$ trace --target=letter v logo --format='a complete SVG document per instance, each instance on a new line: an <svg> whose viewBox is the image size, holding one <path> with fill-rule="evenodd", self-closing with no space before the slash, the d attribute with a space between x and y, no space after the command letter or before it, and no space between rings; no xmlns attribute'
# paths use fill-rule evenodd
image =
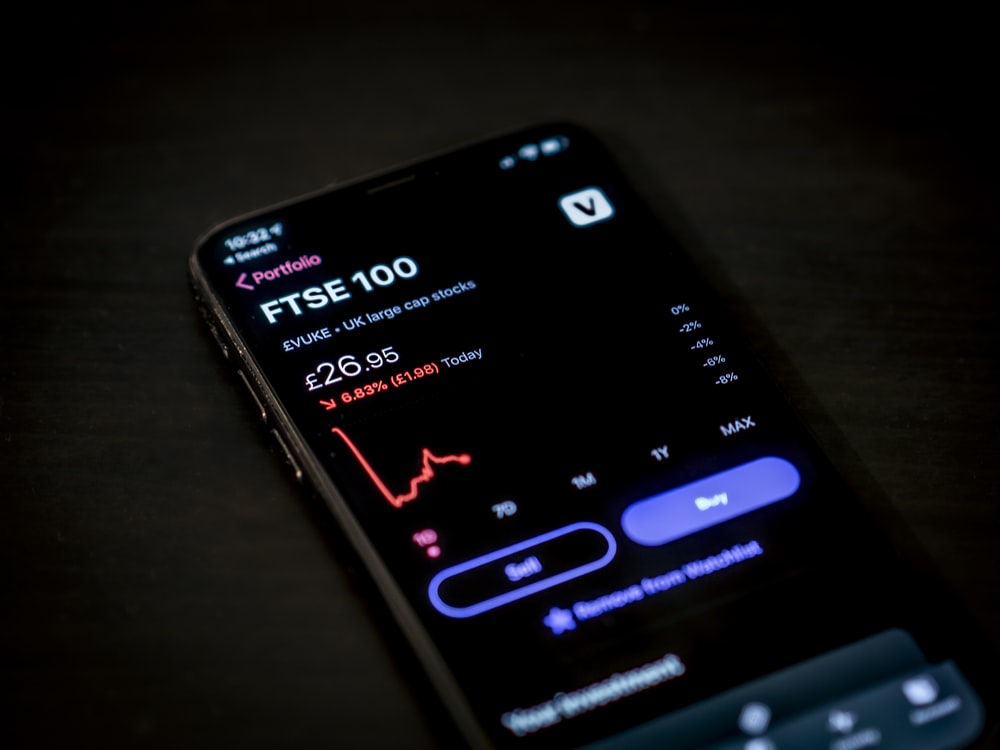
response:
<svg viewBox="0 0 1000 750"><path fill-rule="evenodd" d="M608 220L614 216L615 209L602 190L596 187L590 187L562 196L558 201L560 208L565 216L574 226L582 227Z"/></svg>

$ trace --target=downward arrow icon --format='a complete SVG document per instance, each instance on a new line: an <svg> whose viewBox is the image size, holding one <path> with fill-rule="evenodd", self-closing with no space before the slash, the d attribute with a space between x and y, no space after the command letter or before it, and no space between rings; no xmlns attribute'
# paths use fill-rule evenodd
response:
<svg viewBox="0 0 1000 750"><path fill-rule="evenodd" d="M252 285L244 283L248 275L245 272L240 274L240 276L234 285L238 287L249 290L253 290L255 287Z"/></svg>
<svg viewBox="0 0 1000 750"><path fill-rule="evenodd" d="M573 207L590 217L595 216L597 210L595 203L594 196L590 194L588 203L586 206L579 202L573 202Z"/></svg>

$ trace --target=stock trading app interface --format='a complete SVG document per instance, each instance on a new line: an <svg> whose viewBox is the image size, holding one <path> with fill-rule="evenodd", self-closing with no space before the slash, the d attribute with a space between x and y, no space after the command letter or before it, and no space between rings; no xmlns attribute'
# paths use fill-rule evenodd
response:
<svg viewBox="0 0 1000 750"><path fill-rule="evenodd" d="M976 697L950 661L928 662L912 634L920 613L846 491L808 442L686 265L679 250L585 135L567 129L479 147L378 184L348 187L233 224L211 236L200 251L211 283L266 378L435 641L494 743L518 747L584 745L617 734L615 747L642 747L669 737L674 747L770 749L786 747L950 747L975 735L981 720Z"/></svg>

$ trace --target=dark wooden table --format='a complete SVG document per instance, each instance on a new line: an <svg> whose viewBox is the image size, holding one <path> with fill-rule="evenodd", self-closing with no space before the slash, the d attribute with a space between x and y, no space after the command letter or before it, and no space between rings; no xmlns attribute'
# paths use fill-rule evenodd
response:
<svg viewBox="0 0 1000 750"><path fill-rule="evenodd" d="M372 605L329 519L300 493L271 449L197 319L184 274L195 236L233 215L499 130L552 118L574 119L609 139L646 196L668 213L682 213L697 261L747 319L751 334L852 483L875 484L994 643L1000 643L998 387L1000 333L995 88L985 19L962 7L945 15L874 15L862 5L827 4L796 12L776 4L748 12L728 4L568 3L318 5L286 3L183 3L156 10L122 2L15 11L5 27L0 290L0 747L433 747L450 740L417 696L423 688Z"/></svg>

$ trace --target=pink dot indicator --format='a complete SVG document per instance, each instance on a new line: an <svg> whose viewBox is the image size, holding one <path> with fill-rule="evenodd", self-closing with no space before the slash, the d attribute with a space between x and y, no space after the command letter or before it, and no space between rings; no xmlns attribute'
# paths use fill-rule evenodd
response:
<svg viewBox="0 0 1000 750"><path fill-rule="evenodd" d="M433 545L426 548L426 553L428 557L432 558L436 558L440 556L441 552L440 546Z"/></svg>

